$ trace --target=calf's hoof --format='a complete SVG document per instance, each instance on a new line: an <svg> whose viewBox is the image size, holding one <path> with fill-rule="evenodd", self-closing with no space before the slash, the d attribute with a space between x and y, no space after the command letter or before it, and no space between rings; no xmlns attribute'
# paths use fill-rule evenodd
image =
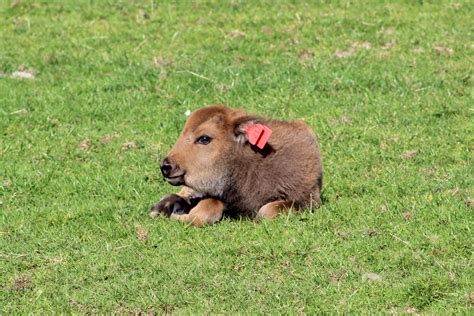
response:
<svg viewBox="0 0 474 316"><path fill-rule="evenodd" d="M182 215L180 214L187 214L190 210L191 207L187 201L181 197L175 194L172 194L165 197L156 204L150 208L149 212L149 216L153 218L161 215L169 218L172 214Z"/></svg>

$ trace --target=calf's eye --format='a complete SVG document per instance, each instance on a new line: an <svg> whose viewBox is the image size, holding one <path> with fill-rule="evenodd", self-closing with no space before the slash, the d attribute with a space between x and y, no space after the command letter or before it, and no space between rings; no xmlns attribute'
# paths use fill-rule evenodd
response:
<svg viewBox="0 0 474 316"><path fill-rule="evenodd" d="M198 144L207 145L211 142L212 138L210 136L206 135L203 135L201 136L196 139L196 143Z"/></svg>

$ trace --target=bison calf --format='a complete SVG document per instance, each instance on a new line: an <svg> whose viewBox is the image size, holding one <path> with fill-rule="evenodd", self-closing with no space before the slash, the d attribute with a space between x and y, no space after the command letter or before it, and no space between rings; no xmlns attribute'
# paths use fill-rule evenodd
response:
<svg viewBox="0 0 474 316"><path fill-rule="evenodd" d="M161 170L166 181L175 186L184 185L179 193L166 196L150 210L150 216L163 215L198 226L214 223L220 220L224 214L249 216L257 219L272 218L290 209L310 208L319 204L322 185L322 166L318 142L311 128L301 121L290 122L264 119L256 116L249 115L242 111L224 106L212 106L202 108L192 113L175 145L162 163Z"/></svg>

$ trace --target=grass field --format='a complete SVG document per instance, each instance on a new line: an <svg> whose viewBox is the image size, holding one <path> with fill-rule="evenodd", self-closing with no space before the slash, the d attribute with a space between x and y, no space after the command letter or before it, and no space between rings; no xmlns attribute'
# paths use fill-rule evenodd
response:
<svg viewBox="0 0 474 316"><path fill-rule="evenodd" d="M0 314L99 313L257 313L284 314L349 312L420 313L432 314L472 313L474 304L473 237L473 76L474 47L472 22L474 5L468 1L330 2L260 2L244 1L171 4L164 1L2 1L0 7ZM208 104L227 104L273 118L284 119L304 118L319 135L325 168L324 205L314 213L294 214L259 224L249 220L225 219L218 225L197 229L163 219L149 219L148 208L166 193L176 190L161 179L159 163L175 141L186 118L185 112Z"/></svg>

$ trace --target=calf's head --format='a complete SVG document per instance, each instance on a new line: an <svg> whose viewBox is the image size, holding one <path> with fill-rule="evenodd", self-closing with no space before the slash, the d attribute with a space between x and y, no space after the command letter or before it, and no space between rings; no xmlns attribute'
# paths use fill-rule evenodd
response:
<svg viewBox="0 0 474 316"><path fill-rule="evenodd" d="M258 118L246 115L244 112L223 106L213 106L200 109L192 113L186 123L180 136L166 158L162 161L161 170L164 177L171 185L185 185L201 193L215 196L219 196L229 183L229 177L232 170L233 159L236 159L237 147L246 146L248 139L245 130L248 125L257 123Z"/></svg>

